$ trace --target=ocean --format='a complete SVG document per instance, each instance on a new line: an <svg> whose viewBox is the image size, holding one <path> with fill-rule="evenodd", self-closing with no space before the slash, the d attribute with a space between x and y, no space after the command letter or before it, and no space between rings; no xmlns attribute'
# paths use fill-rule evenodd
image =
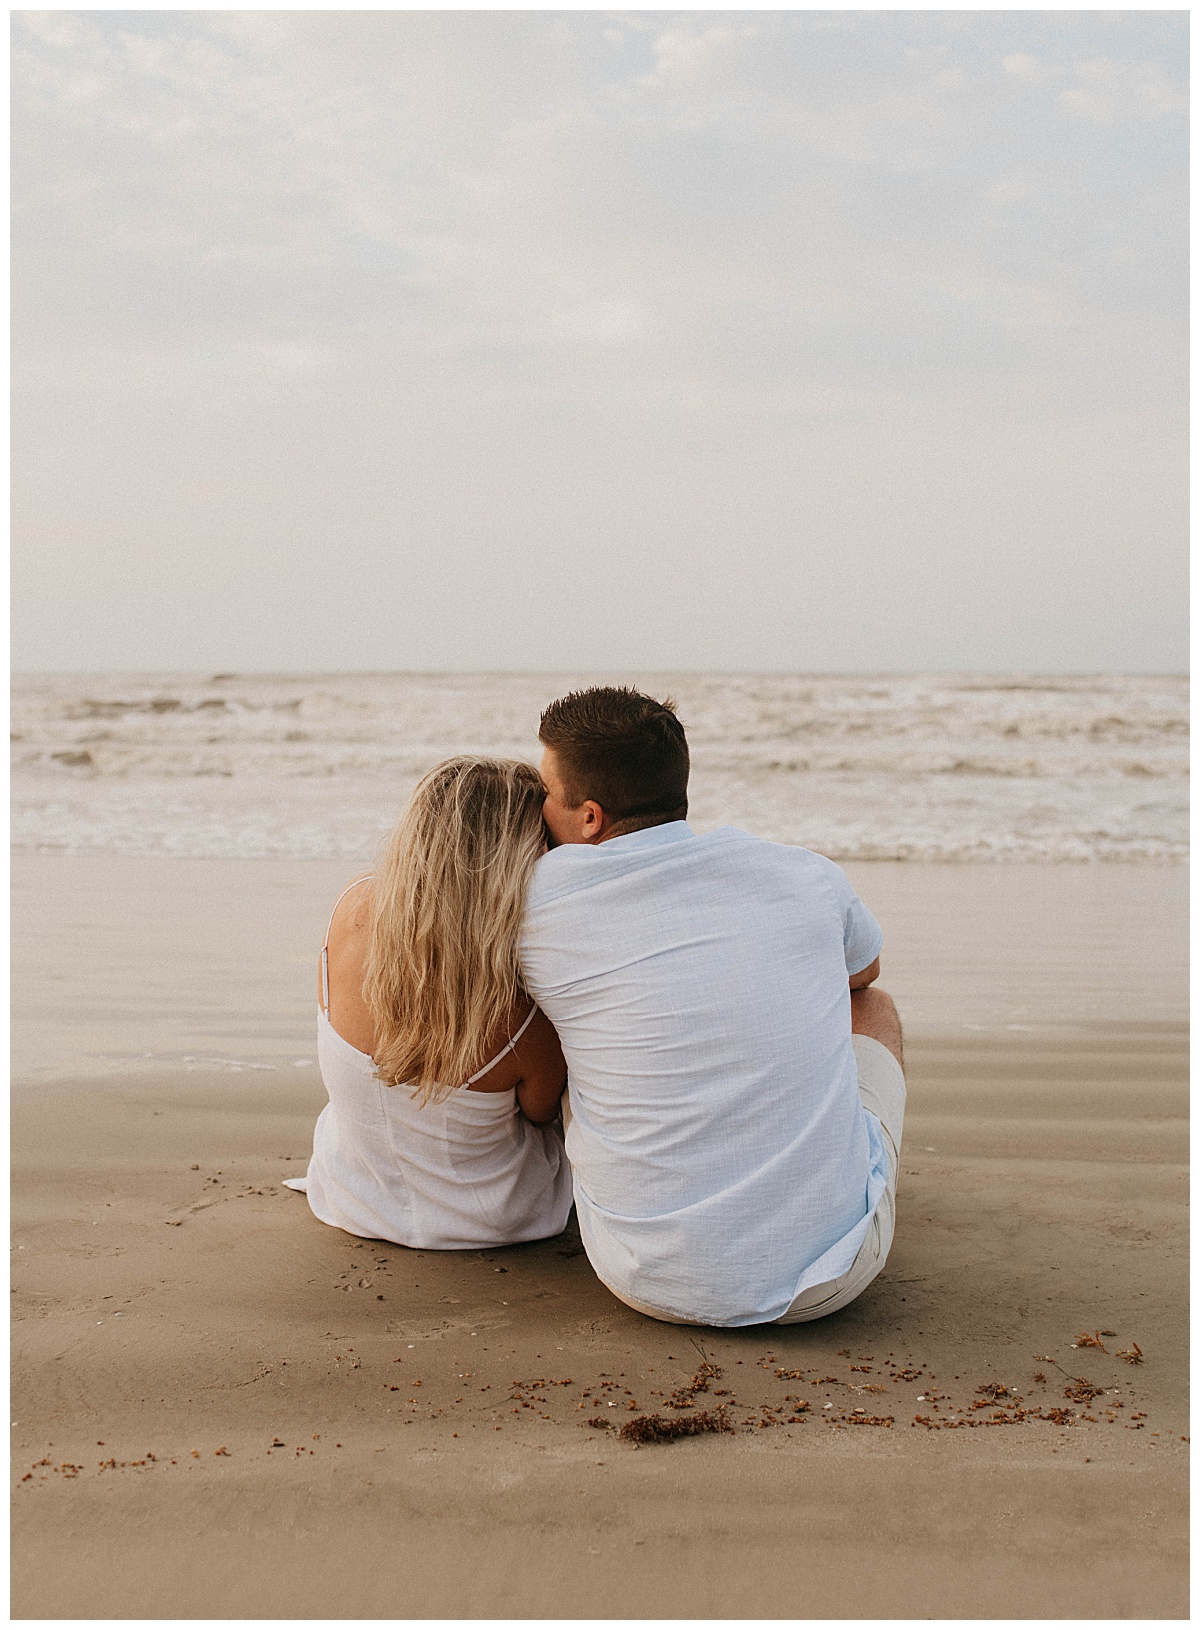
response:
<svg viewBox="0 0 1200 1630"><path fill-rule="evenodd" d="M16 850L139 856L336 858L368 864L420 774L449 754L482 753L538 759L538 714L551 698L589 682L627 682L675 699L693 751L691 821L700 831L728 823L844 861L877 859L1162 863L1187 857L1188 682L1181 676L678 674L633 675L412 673L281 675L108 674L17 676L12 693L12 840Z"/></svg>

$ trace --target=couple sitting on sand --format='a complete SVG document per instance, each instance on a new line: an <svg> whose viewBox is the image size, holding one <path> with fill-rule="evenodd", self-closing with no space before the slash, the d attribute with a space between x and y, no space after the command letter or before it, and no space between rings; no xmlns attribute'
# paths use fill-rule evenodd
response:
<svg viewBox="0 0 1200 1630"><path fill-rule="evenodd" d="M897 1166L905 1102L900 1025L890 997L870 987L878 975L881 931L838 867L816 854L724 828L699 836L686 824L689 748L673 706L627 689L593 688L556 700L541 717L542 766L465 756L444 762L421 781L371 875L352 882L335 905L320 963L319 1063L330 1100L317 1123L305 1188L317 1218L359 1236L432 1249L481 1248L551 1237L564 1229L574 1199L583 1243L597 1275L622 1302L659 1320L720 1326L811 1320L845 1307L882 1269L893 1237Z"/></svg>

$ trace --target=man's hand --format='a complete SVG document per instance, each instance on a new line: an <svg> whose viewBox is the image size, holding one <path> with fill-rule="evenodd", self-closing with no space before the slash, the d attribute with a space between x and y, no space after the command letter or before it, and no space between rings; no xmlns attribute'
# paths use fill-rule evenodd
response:
<svg viewBox="0 0 1200 1630"><path fill-rule="evenodd" d="M868 967L853 975L849 976L849 987L851 991L864 989L878 979L880 972L880 960L878 956Z"/></svg>

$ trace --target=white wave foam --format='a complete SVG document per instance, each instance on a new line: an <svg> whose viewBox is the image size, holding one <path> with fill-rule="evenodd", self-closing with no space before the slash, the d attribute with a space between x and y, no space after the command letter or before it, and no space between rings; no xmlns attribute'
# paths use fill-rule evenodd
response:
<svg viewBox="0 0 1200 1630"><path fill-rule="evenodd" d="M693 820L701 827L730 823L843 858L1111 860L1170 861L1185 857L1187 840L1187 686L1177 676L960 676L658 675L641 677L644 688L676 696L693 750ZM467 751L537 758L536 720L548 699L589 680L586 676L398 674L313 676L38 676L15 680L13 698L13 842L18 849L202 856L370 856L419 774L443 757Z"/></svg>

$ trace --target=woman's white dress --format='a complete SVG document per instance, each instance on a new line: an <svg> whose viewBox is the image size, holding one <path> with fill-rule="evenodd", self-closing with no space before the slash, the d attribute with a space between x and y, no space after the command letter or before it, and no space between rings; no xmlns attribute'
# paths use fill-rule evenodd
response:
<svg viewBox="0 0 1200 1630"><path fill-rule="evenodd" d="M312 1211L320 1220L358 1236L429 1249L479 1248L552 1237L564 1229L572 1202L572 1185L560 1121L540 1127L523 1118L514 1092L482 1092L463 1085L438 1102L421 1106L407 1086L387 1086L376 1077L374 1061L337 1034L324 1011L318 1009L318 1058L329 1101L318 1118L307 1176L287 1185L305 1191Z"/></svg>

